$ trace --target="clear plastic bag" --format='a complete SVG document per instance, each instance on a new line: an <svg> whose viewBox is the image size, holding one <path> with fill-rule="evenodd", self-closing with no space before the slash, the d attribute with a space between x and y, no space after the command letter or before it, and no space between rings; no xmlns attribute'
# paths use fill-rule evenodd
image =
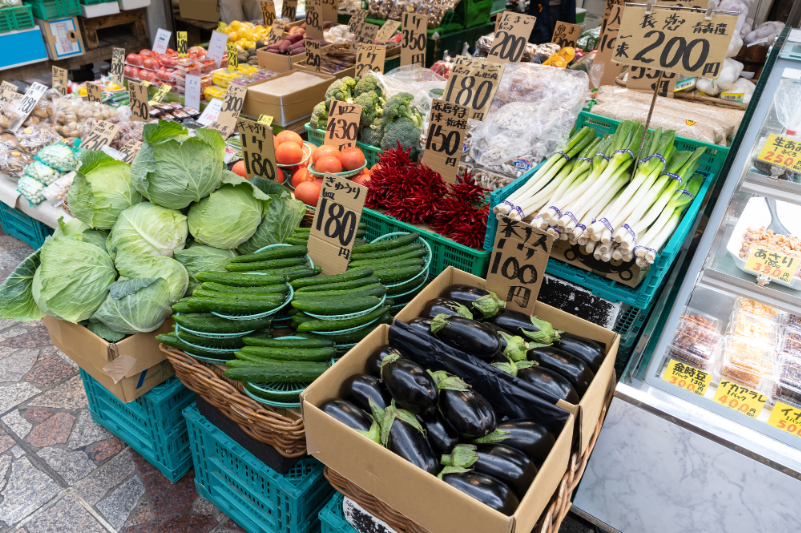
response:
<svg viewBox="0 0 801 533"><path fill-rule="evenodd" d="M28 200L31 206L36 205L42 202L46 199L42 192L45 187L41 183L29 176L25 175L20 178L17 183L17 191Z"/></svg>
<svg viewBox="0 0 801 533"><path fill-rule="evenodd" d="M78 162L77 156L79 151L62 143L58 143L47 147L43 149L37 154L36 158L48 166L63 172L68 172L76 169Z"/></svg>
<svg viewBox="0 0 801 533"><path fill-rule="evenodd" d="M47 186L59 179L62 174L62 172L47 165L40 161L35 159L32 163L28 165L25 171L25 175L32 177L44 185Z"/></svg>
<svg viewBox="0 0 801 533"><path fill-rule="evenodd" d="M0 132L2 132L9 129L14 122L20 118L20 115L16 108L11 104L6 102L0 102Z"/></svg>
<svg viewBox="0 0 801 533"><path fill-rule="evenodd" d="M30 154L23 150L15 149L7 149L0 151L0 172L9 176L15 179L20 177L23 173L28 164L30 164L32 160L31 154Z"/></svg>
<svg viewBox="0 0 801 533"><path fill-rule="evenodd" d="M20 128L16 134L20 147L34 155L47 146L53 144L62 140L62 137L50 126L46 124L38 124L28 127Z"/></svg>
<svg viewBox="0 0 801 533"><path fill-rule="evenodd" d="M60 178L43 189L42 193L45 197L52 205L57 207L64 203L67 199L69 189L76 175L76 172L70 172L60 177Z"/></svg>

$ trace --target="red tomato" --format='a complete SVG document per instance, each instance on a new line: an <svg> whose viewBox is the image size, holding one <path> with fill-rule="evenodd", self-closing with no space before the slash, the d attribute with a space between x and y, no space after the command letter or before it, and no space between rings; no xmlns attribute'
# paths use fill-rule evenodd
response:
<svg viewBox="0 0 801 533"><path fill-rule="evenodd" d="M358 175L352 178L351 177L351 181L363 186L367 186L370 180L370 176L369 173L359 173Z"/></svg>
<svg viewBox="0 0 801 533"><path fill-rule="evenodd" d="M317 204L321 189L317 183L312 181L308 182L303 182L299 184L295 190L295 197L306 205L316 206Z"/></svg>
<svg viewBox="0 0 801 533"><path fill-rule="evenodd" d="M130 67L130 72L129 77L136 80L140 79L140 71L138 68L134 67Z"/></svg>
<svg viewBox="0 0 801 533"><path fill-rule="evenodd" d="M320 145L315 151L312 156L312 162L316 165L318 161L322 158L326 156L332 156L338 159L340 154L339 150L335 146L327 145Z"/></svg>
<svg viewBox="0 0 801 533"><path fill-rule="evenodd" d="M348 147L343 149L339 159L344 169L349 171L358 169L365 164L365 156L359 148L355 147Z"/></svg>
<svg viewBox="0 0 801 533"><path fill-rule="evenodd" d="M139 55L131 53L132 54L128 54L126 58L126 62L134 66L142 66L143 62L142 57Z"/></svg>
<svg viewBox="0 0 801 533"><path fill-rule="evenodd" d="M293 131L289 130L284 130L280 132L276 135L280 145L281 144L290 140L302 148L303 145L303 141L299 134Z"/></svg>
<svg viewBox="0 0 801 533"><path fill-rule="evenodd" d="M275 150L276 156L276 162L279 164L295 164L300 162L303 158L303 152L300 146L292 142L284 142Z"/></svg>
<svg viewBox="0 0 801 533"><path fill-rule="evenodd" d="M315 177L313 174L309 173L307 167L301 166L296 169L293 174L290 182L292 186L296 188L301 183L305 182L314 181Z"/></svg>
<svg viewBox="0 0 801 533"><path fill-rule="evenodd" d="M247 179L247 175L244 160L240 160L234 164L232 168L232 172L233 172L240 176Z"/></svg>
<svg viewBox="0 0 801 533"><path fill-rule="evenodd" d="M142 60L142 67L149 70L153 70L157 68L159 66L157 62L153 58L147 57Z"/></svg>
<svg viewBox="0 0 801 533"><path fill-rule="evenodd" d="M142 49L139 54L140 56L145 57L151 57L155 54L149 49Z"/></svg>
<svg viewBox="0 0 801 533"><path fill-rule="evenodd" d="M316 172L324 172L337 173L342 172L342 165L340 161L336 157L330 156L324 156L319 159L314 165Z"/></svg>
<svg viewBox="0 0 801 533"><path fill-rule="evenodd" d="M171 48L167 48L166 50L166 54L172 56L178 56L177 51Z"/></svg>
<svg viewBox="0 0 801 533"><path fill-rule="evenodd" d="M127 65L125 66L124 67L124 76L127 77L132 77L132 76L131 72L136 69L135 68Z"/></svg>

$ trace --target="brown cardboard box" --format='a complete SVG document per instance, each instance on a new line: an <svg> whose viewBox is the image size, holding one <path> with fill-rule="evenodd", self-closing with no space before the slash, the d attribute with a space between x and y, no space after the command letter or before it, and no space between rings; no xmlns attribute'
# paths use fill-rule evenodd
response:
<svg viewBox="0 0 801 533"><path fill-rule="evenodd" d="M306 71L305 72L319 78L319 83L283 96L277 96L251 89L259 85L299 72L296 70L283 73L277 76L248 85L248 92L241 113L254 117L264 114L274 117L274 123L284 127L303 118L310 116L315 105L324 101L326 88L336 79L329 75Z"/></svg>
<svg viewBox="0 0 801 533"><path fill-rule="evenodd" d="M52 60L60 60L85 54L85 46L82 37L78 17L65 17L52 20L44 20L34 19L42 33L45 46L47 50L48 57Z"/></svg>
<svg viewBox="0 0 801 533"><path fill-rule="evenodd" d="M619 336L614 332L538 301L534 310L536 317L549 321L554 328L606 343L607 351L605 359L578 405L573 405L561 400L556 405L574 414L577 418L576 428L581 444L581 454L588 446L603 407L614 369L614 364L619 344ZM407 322L418 316L428 301L439 296L449 285L462 283L483 288L486 282L484 279L449 266L395 316L397 320Z"/></svg>
<svg viewBox="0 0 801 533"><path fill-rule="evenodd" d="M293 65L305 59L305 54L297 54L292 56L272 53L262 49L258 49L257 52L258 64L259 68L270 70L277 72L287 72L291 70Z"/></svg>
<svg viewBox="0 0 801 533"><path fill-rule="evenodd" d="M330 75L332 75L335 79L341 79L347 76L354 77L356 69L355 64L354 66L342 69ZM293 69L298 70L310 72L316 72L314 68L309 68L306 64L305 59L297 63L293 64ZM321 73L326 74L324 71Z"/></svg>
<svg viewBox="0 0 801 533"><path fill-rule="evenodd" d="M117 343L109 343L80 325L47 316L42 319L50 334L52 343L74 361L85 371L123 402L127 403L133 401L174 375L174 369L160 349L155 335L171 332L173 325L172 320L168 320L155 332L136 334Z"/></svg>
<svg viewBox="0 0 801 533"><path fill-rule="evenodd" d="M318 408L325 400L338 397L343 381L353 374L364 372L366 360L376 348L387 343L389 326L381 325L351 350L323 375L311 384L301 395L301 405L306 432L308 453L371 494L429 531L439 533L530 533L559 485L568 465L574 431L575 416L570 415L554 446L513 516L506 516L477 501L332 418Z"/></svg>
<svg viewBox="0 0 801 533"><path fill-rule="evenodd" d="M181 0L179 3L180 16L183 18L211 22L218 22L220 18L219 0Z"/></svg>

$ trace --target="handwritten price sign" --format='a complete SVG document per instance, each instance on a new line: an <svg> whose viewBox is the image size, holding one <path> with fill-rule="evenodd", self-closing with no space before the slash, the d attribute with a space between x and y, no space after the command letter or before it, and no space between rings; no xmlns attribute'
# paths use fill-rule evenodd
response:
<svg viewBox="0 0 801 533"><path fill-rule="evenodd" d="M401 47L401 66L405 66L415 64L425 68L427 44L427 34L428 16L409 13L403 13L403 25Z"/></svg>
<svg viewBox="0 0 801 533"><path fill-rule="evenodd" d="M324 144L336 146L340 150L346 147L352 147L356 145L359 124L362 111L362 107L355 104L346 104L342 102L334 100L331 103L324 141Z"/></svg>
<svg viewBox="0 0 801 533"><path fill-rule="evenodd" d="M275 181L276 173L275 152L273 142L273 136L271 128L267 125L241 118L237 118L237 128L240 135L247 178L259 177L268 180Z"/></svg>
<svg viewBox="0 0 801 533"><path fill-rule="evenodd" d="M769 277L787 283L791 283L801 265L801 259L778 252L773 251L760 246L751 246L746 260L745 269L759 275Z"/></svg>
<svg viewBox="0 0 801 533"><path fill-rule="evenodd" d="M754 419L758 418L767 400L767 397L755 391L728 381L722 381L715 393L715 401L731 409Z"/></svg>
<svg viewBox="0 0 801 533"><path fill-rule="evenodd" d="M499 16L493 42L488 54L487 61L501 63L509 62L515 63L520 61L536 21L536 17L507 11Z"/></svg>
<svg viewBox="0 0 801 533"><path fill-rule="evenodd" d="M681 362L670 359L668 364L662 377L663 380L678 387L703 397L711 383L712 375Z"/></svg>
<svg viewBox="0 0 801 533"><path fill-rule="evenodd" d="M458 56L451 72L445 88L444 99L449 102L468 108L470 112L469 118L482 121L488 112L498 88L505 69L505 64L488 62L463 56Z"/></svg>
<svg viewBox="0 0 801 533"><path fill-rule="evenodd" d="M450 103L440 99L434 99L432 103L429 125L422 162L440 174L447 183L455 183L462 154L467 125L468 110L462 106Z"/></svg>

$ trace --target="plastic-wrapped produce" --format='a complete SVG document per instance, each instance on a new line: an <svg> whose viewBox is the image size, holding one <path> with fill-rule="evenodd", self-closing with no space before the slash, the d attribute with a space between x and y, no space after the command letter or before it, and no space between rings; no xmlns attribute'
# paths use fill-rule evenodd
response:
<svg viewBox="0 0 801 533"><path fill-rule="evenodd" d="M38 160L34 160L25 170L25 174L35 179L46 186L51 184L60 178L62 174L61 172L45 164Z"/></svg>
<svg viewBox="0 0 801 533"><path fill-rule="evenodd" d="M20 115L16 108L11 104L6 102L0 102L0 133L10 128L13 123L20 118Z"/></svg>
<svg viewBox="0 0 801 533"><path fill-rule="evenodd" d="M734 84L739 77L744 67L742 63L732 59L726 58L718 78L699 78L697 81L697 89L711 96L719 94L724 91L728 91Z"/></svg>
<svg viewBox="0 0 801 533"><path fill-rule="evenodd" d="M24 170L32 160L31 156L27 151L16 149L5 149L0 151L0 173L5 174L13 178L18 178L22 175Z"/></svg>
<svg viewBox="0 0 801 533"><path fill-rule="evenodd" d="M769 45L772 44L784 28L785 24L781 22L771 21L764 23L754 30L745 35L743 40L746 45L750 45L759 42Z"/></svg>
<svg viewBox="0 0 801 533"><path fill-rule="evenodd" d="M42 193L44 186L38 181L29 176L25 175L20 178L17 183L17 191L28 200L31 205L37 205L46 199Z"/></svg>
<svg viewBox="0 0 801 533"><path fill-rule="evenodd" d="M75 177L76 173L73 171L62 176L57 180L43 189L42 193L51 204L57 207L63 204L67 199L69 189Z"/></svg>
<svg viewBox="0 0 801 533"><path fill-rule="evenodd" d="M54 128L46 124L38 124L28 127L20 128L16 134L20 147L34 155L47 146L62 140L62 136L58 134Z"/></svg>
<svg viewBox="0 0 801 533"><path fill-rule="evenodd" d="M68 172L73 170L77 167L78 161L76 155L76 151L64 144L60 143L46 147L37 154L36 158L51 167L63 172Z"/></svg>

